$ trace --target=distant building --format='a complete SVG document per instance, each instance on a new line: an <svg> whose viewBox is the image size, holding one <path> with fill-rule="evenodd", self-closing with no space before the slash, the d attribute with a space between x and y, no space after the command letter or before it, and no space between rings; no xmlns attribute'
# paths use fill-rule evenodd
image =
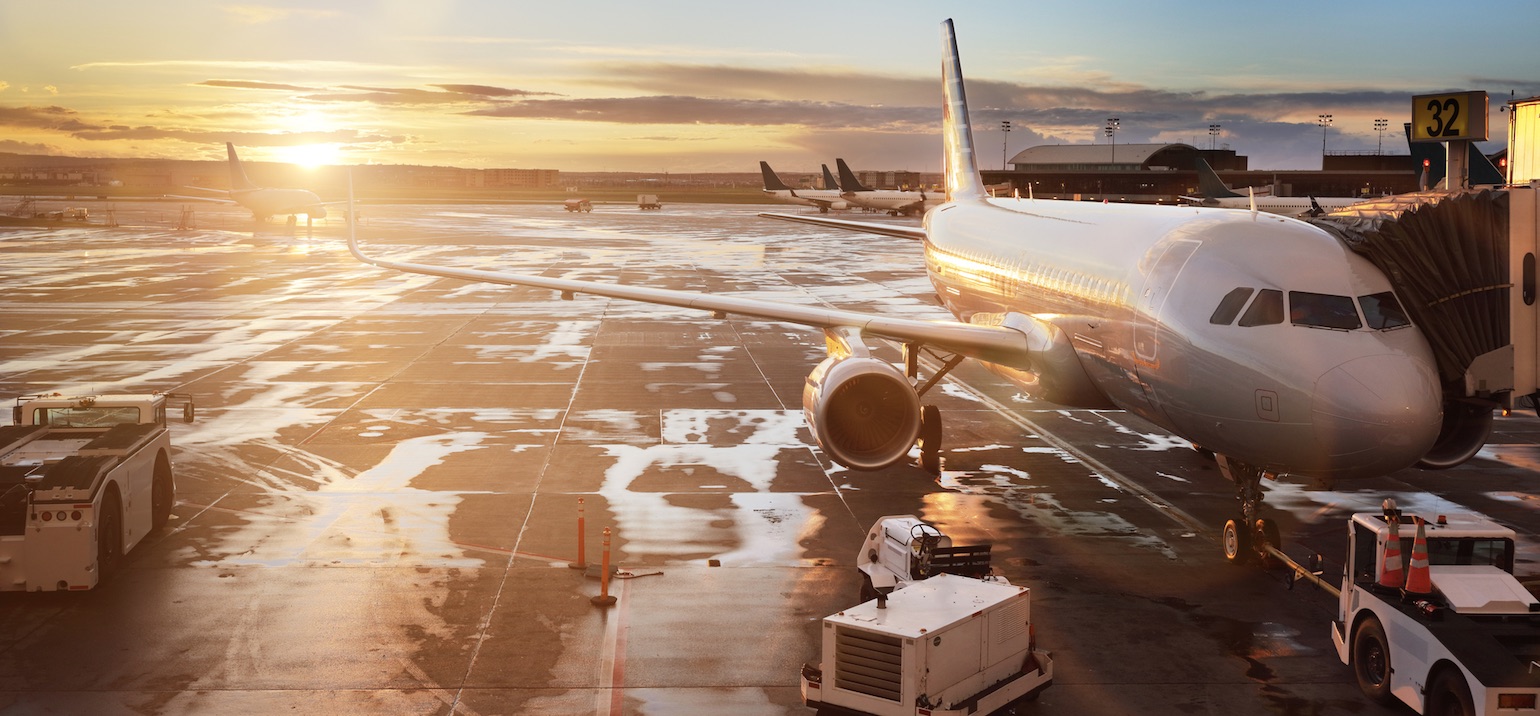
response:
<svg viewBox="0 0 1540 716"><path fill-rule="evenodd" d="M912 171L853 171L862 185L872 189L888 189L892 190L913 189L919 187L921 179L920 173Z"/></svg>

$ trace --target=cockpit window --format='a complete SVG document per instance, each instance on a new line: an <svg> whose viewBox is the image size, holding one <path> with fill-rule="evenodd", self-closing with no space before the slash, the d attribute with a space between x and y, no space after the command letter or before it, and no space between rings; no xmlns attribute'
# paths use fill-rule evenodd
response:
<svg viewBox="0 0 1540 716"><path fill-rule="evenodd" d="M1410 325L1410 321L1402 306L1391 291L1358 297L1359 303L1363 310L1364 317L1369 327L1378 330L1392 329Z"/></svg>
<svg viewBox="0 0 1540 716"><path fill-rule="evenodd" d="M1283 322L1284 306L1282 291L1270 289L1266 289L1259 291L1255 299L1238 322L1241 327L1248 327L1277 324Z"/></svg>
<svg viewBox="0 0 1540 716"><path fill-rule="evenodd" d="M1353 330L1363 326L1351 297L1294 291L1289 293L1290 313L1290 321L1295 325L1342 330Z"/></svg>
<svg viewBox="0 0 1540 716"><path fill-rule="evenodd" d="M1244 286L1232 290L1224 297L1210 318L1210 323L1218 325L1227 325L1234 321L1247 300L1255 290Z"/></svg>

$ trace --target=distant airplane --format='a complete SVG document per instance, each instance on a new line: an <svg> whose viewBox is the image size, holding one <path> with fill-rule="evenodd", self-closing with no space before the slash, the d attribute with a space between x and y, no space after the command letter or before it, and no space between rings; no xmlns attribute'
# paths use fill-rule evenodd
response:
<svg viewBox="0 0 1540 716"><path fill-rule="evenodd" d="M831 209L847 209L849 205L837 187L819 190L796 190L787 185L779 178L765 161L760 161L765 193L786 202L805 204L818 207L821 213L826 213ZM826 181L832 184L832 177L827 176L827 167L825 167Z"/></svg>
<svg viewBox="0 0 1540 716"><path fill-rule="evenodd" d="M374 259L361 253L350 223L349 247L358 260L383 268L454 279L550 289L568 297L581 293L799 324L824 330L829 356L808 375L803 392L804 419L821 448L836 462L856 470L876 470L903 463L915 445L924 468L939 469L940 414L921 402L928 389L965 358L973 358L1037 398L1064 406L1128 411L1213 453L1223 475L1235 483L1240 513L1224 526L1226 558L1240 562L1279 540L1275 524L1259 516L1262 476L1287 473L1332 480L1378 476L1416 464L1446 468L1475 455L1491 430L1492 410L1452 409L1447 415L1434 355L1423 332L1410 322L1384 272L1318 226L1283 217L1220 209L989 198L979 175L953 26L943 22L943 130L947 202L927 213L923 228L771 213L776 218L918 240L936 296L957 320L933 321L740 297ZM892 364L873 353L881 339L900 345L904 359ZM921 378L921 354L929 354L942 366Z"/></svg>
<svg viewBox="0 0 1540 716"><path fill-rule="evenodd" d="M1243 190L1233 189L1223 182L1207 161L1197 157L1195 167L1198 174L1198 197L1180 197L1200 204L1205 199L1231 198L1253 196L1271 196L1273 189L1271 185L1250 187Z"/></svg>
<svg viewBox="0 0 1540 716"><path fill-rule="evenodd" d="M821 164L824 189L837 190L841 190L841 185L836 181L827 164Z"/></svg>
<svg viewBox="0 0 1540 716"><path fill-rule="evenodd" d="M225 198L168 195L169 198L240 205L252 211L254 220L263 221L274 215L289 215L292 223L293 215L304 214L310 220L327 217L326 206L345 202L322 202L317 195L307 190L263 188L252 183L244 172L232 143L226 143L231 177L231 190L225 190L197 187L187 188L224 194Z"/></svg>
<svg viewBox="0 0 1540 716"><path fill-rule="evenodd" d="M1294 217L1314 217L1364 201L1367 197L1281 197L1261 194L1249 195L1235 192L1226 186L1204 159L1198 157L1196 164L1202 197L1180 197L1189 202L1207 207L1249 209L1254 205L1257 210Z"/></svg>
<svg viewBox="0 0 1540 716"><path fill-rule="evenodd" d="M851 203L864 208L886 211L894 215L905 214L922 214L930 205L940 205L942 198L939 194L928 198L924 191L888 190L876 190L864 186L842 158L836 158L839 175L839 185L842 191L841 195Z"/></svg>

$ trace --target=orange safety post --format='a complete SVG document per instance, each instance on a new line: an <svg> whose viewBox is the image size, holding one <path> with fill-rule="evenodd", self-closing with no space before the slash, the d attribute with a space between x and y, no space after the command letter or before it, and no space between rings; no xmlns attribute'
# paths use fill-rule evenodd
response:
<svg viewBox="0 0 1540 716"><path fill-rule="evenodd" d="M609 606L616 603L616 598L609 595L608 590L610 570L610 540L611 530L607 526L603 531L603 546L601 576L601 594L591 598L591 603L597 606Z"/></svg>
<svg viewBox="0 0 1540 716"><path fill-rule="evenodd" d="M586 560L585 537L584 498L578 497L578 504L577 537L577 546L578 558L576 562L569 563L569 568L574 569L586 570L587 566Z"/></svg>

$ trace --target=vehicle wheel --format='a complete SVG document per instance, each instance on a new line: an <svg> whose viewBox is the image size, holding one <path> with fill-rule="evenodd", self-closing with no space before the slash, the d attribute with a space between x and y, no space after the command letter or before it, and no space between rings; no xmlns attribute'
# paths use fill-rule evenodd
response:
<svg viewBox="0 0 1540 716"><path fill-rule="evenodd" d="M1246 564L1254 554L1251 549L1250 530L1242 526L1238 520L1232 519L1227 521L1224 527L1222 542L1226 559L1230 564Z"/></svg>
<svg viewBox="0 0 1540 716"><path fill-rule="evenodd" d="M1387 639L1382 626L1376 618L1371 617L1365 621L1354 635L1350 655L1352 668L1361 691L1370 699L1384 705L1395 703L1391 693L1391 665Z"/></svg>
<svg viewBox="0 0 1540 716"><path fill-rule="evenodd" d="M157 460L152 486L152 531L157 531L162 529L168 524L175 498L173 477L169 461L162 454Z"/></svg>
<svg viewBox="0 0 1540 716"><path fill-rule="evenodd" d="M1259 519L1254 523L1253 536L1253 545L1264 565L1271 567L1277 564L1277 560L1263 551L1264 545L1270 545L1279 549L1281 544L1280 532L1275 522L1269 519Z"/></svg>
<svg viewBox="0 0 1540 716"><path fill-rule="evenodd" d="M940 475L940 454L942 431L942 421L938 407L934 405L924 405L921 411L919 432L917 442L920 452L921 465L929 474Z"/></svg>
<svg viewBox="0 0 1540 716"><path fill-rule="evenodd" d="M109 491L103 501L102 514L98 516L97 532L98 550L98 582L115 572L122 559L122 513L120 499L116 491Z"/></svg>
<svg viewBox="0 0 1540 716"><path fill-rule="evenodd" d="M1429 716L1475 716L1474 703L1467 684L1458 670L1454 668L1447 668L1434 679L1428 692L1429 696L1425 713Z"/></svg>

